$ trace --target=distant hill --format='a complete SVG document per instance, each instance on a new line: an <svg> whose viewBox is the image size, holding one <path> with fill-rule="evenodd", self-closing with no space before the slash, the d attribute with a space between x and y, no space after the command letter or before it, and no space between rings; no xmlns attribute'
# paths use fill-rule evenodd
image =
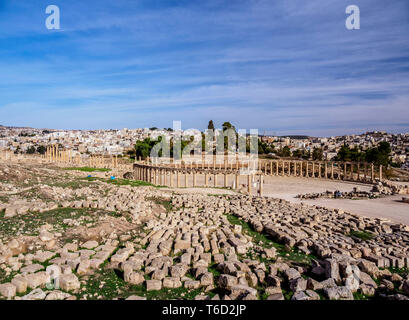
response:
<svg viewBox="0 0 409 320"><path fill-rule="evenodd" d="M288 135L284 136L280 136L280 138L289 138L297 140L302 140L310 138L308 137L310 136L300 135Z"/></svg>

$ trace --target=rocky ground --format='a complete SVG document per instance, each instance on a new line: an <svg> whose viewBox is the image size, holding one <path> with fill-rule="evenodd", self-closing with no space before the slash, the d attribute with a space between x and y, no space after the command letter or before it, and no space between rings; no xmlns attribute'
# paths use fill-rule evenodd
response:
<svg viewBox="0 0 409 320"><path fill-rule="evenodd" d="M373 199L392 195L401 194L409 194L409 185L395 185L388 182L377 182L370 191L360 190L358 187L354 187L352 191L346 192L342 192L338 190L332 191L327 190L326 192L316 193L299 194L295 197L302 199L315 199L319 198L338 199L356 199L354 200L363 199Z"/></svg>
<svg viewBox="0 0 409 320"><path fill-rule="evenodd" d="M288 202L280 199L260 198L237 194L214 194L211 189L196 193L188 193L124 179L110 180L107 172L88 177L86 171L65 170L58 167L0 163L0 299L48 300L65 299L262 299L274 300L363 299L409 299L409 227L382 219L367 218L337 210Z"/></svg>

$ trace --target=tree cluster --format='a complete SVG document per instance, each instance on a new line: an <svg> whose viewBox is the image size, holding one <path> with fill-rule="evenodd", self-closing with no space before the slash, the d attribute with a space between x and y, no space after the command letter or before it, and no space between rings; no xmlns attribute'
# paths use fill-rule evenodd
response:
<svg viewBox="0 0 409 320"><path fill-rule="evenodd" d="M391 162L390 158L391 154L391 148L389 142L381 141L377 147L368 148L367 150L362 150L356 146L351 148L347 145L343 145L338 152L334 160L339 161L364 162L369 162L374 164L387 166Z"/></svg>

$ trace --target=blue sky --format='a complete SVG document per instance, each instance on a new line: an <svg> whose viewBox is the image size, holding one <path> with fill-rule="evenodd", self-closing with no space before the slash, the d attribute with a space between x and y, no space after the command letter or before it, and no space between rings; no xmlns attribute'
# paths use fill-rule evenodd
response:
<svg viewBox="0 0 409 320"><path fill-rule="evenodd" d="M172 127L172 120L182 120L182 128L205 128L210 118L218 125L227 120L243 129L256 128L263 132L278 134L340 135L375 130L409 132L409 0L397 0L389 2L381 0L203 0L162 0L86 0L0 0L0 124L43 128L76 129L158 127ZM351 4L359 5L361 12L361 29L352 31L345 29L345 8ZM52 3L61 9L61 30L46 30L45 25L45 8Z"/></svg>

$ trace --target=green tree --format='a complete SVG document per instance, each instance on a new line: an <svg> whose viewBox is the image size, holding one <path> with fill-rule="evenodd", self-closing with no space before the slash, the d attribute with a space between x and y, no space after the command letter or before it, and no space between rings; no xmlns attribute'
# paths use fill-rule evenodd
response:
<svg viewBox="0 0 409 320"><path fill-rule="evenodd" d="M213 121L214 120L210 120L208 124L208 129L210 130L214 130L215 128Z"/></svg>
<svg viewBox="0 0 409 320"><path fill-rule="evenodd" d="M278 151L278 155L282 157L290 157L291 155L291 151L289 147L288 146L284 146L283 148Z"/></svg>
<svg viewBox="0 0 409 320"><path fill-rule="evenodd" d="M366 152L366 161L376 163L374 164L387 166L390 162L390 158L391 150L390 144L387 142L381 141L377 147L369 148Z"/></svg>
<svg viewBox="0 0 409 320"><path fill-rule="evenodd" d="M36 148L34 146L30 146L26 151L27 154L34 154L36 152Z"/></svg>
<svg viewBox="0 0 409 320"><path fill-rule="evenodd" d="M235 131L235 127L229 122L224 122L222 126L223 132L227 130L228 129L234 129Z"/></svg>
<svg viewBox="0 0 409 320"><path fill-rule="evenodd" d="M292 157L298 158L302 158L303 153L302 150L298 149L294 150L292 153Z"/></svg>
<svg viewBox="0 0 409 320"><path fill-rule="evenodd" d="M348 145L344 144L339 150L335 158L336 161L351 161L351 151Z"/></svg>
<svg viewBox="0 0 409 320"><path fill-rule="evenodd" d="M312 156L313 160L317 160L319 161L323 160L323 152L322 148L318 148L314 147L312 154Z"/></svg>
<svg viewBox="0 0 409 320"><path fill-rule="evenodd" d="M157 142L158 141L153 141L149 139L151 138L146 138L142 141L137 141L135 145L135 155L137 158L141 157L142 159L146 159L150 154L151 151L153 147ZM158 138L161 139L161 137Z"/></svg>
<svg viewBox="0 0 409 320"><path fill-rule="evenodd" d="M44 155L46 152L46 147L42 145L40 146L38 146L36 152L42 155Z"/></svg>

